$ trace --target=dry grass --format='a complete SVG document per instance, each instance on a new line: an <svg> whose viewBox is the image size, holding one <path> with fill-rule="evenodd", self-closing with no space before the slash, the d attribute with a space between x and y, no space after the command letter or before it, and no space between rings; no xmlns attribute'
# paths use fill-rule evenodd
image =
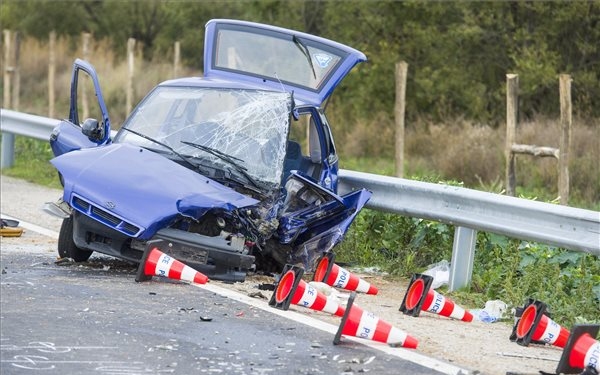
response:
<svg viewBox="0 0 600 375"><path fill-rule="evenodd" d="M49 112L48 87L49 41L42 42L32 38L25 38L21 43L20 58L21 98L19 110L46 116ZM106 102L113 125L119 126L124 120L126 116L126 85L128 78L128 66L126 60L114 54L112 47L108 40L95 40L91 38L87 59L97 71L104 98ZM76 40L60 38L56 42L55 57L55 118L65 118L68 114L70 85L73 61L77 58L84 58L83 53ZM142 59L141 48L137 48L134 68L133 105L137 104L147 92L160 82L173 77L173 64L165 62L149 62ZM181 75L200 75L191 69L183 68Z"/></svg>
<svg viewBox="0 0 600 375"><path fill-rule="evenodd" d="M405 133L405 176L433 174L443 179L461 181L468 187L501 193L504 187L505 164L504 159L505 127L495 128L462 120L449 124L433 124L421 122L407 126ZM574 119L571 138L571 152L569 165L570 183L570 201L589 208L600 209L600 123ZM379 114L372 122L351 124L350 131L335 136L342 157L366 157L373 155L388 159L393 165L394 135L392 118ZM555 158L517 155L517 193L526 197L544 200L555 200L558 195L558 162ZM559 120L540 117L534 121L520 124L517 129L516 143L559 148L561 132Z"/></svg>
<svg viewBox="0 0 600 375"><path fill-rule="evenodd" d="M471 123L460 118L444 124L433 124L423 121L407 122L405 134L405 172L407 176L434 174L444 179L462 181L466 186L501 192L504 178L504 151L505 129ZM394 154L394 122L392 113L376 113L368 121L351 119L339 108L329 108L329 113L338 150L342 158L372 158L371 166L381 165L382 160L393 166L387 170L393 170ZM571 197L589 207L600 208L600 123L575 119L573 128L570 161ZM124 57L116 55L108 41L92 39L88 59L97 69L104 96L114 128L118 128L126 116L126 88L128 73L127 62ZM25 38L21 44L20 64L21 92L20 111L48 116L48 43ZM527 155L517 155L517 192L524 186L529 197L533 194L548 201L557 197L558 163L554 158L537 158ZM82 56L79 40L60 38L56 46L55 117L64 118L68 115L69 93L72 64L75 58ZM172 54L171 50L161 61L147 61L142 59L140 46L138 46L134 74L134 105L157 83L173 77ZM517 131L517 143L559 147L560 125L558 120L539 117L536 121L519 124ZM180 76L201 76L201 71L183 67Z"/></svg>

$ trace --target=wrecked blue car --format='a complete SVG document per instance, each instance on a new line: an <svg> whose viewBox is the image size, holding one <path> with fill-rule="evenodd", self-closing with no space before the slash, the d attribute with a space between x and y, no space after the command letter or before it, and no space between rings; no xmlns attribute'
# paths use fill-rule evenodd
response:
<svg viewBox="0 0 600 375"><path fill-rule="evenodd" d="M243 282L248 272L277 273L288 263L301 265L310 273L317 258L341 242L352 221L372 194L363 188L343 196L337 195L338 158L330 127L324 112L324 104L338 84L355 65L367 59L364 54L347 46L308 34L262 24L230 20L210 20L205 27L204 76L169 80L158 85L138 104L116 133L111 131L111 123L95 70L90 63L77 59L73 65L69 118L60 122L51 135L50 142L55 158L50 161L58 171L65 192L58 202L46 203L45 210L63 218L58 244L58 255L85 262L95 251L139 264L146 247L154 246L216 280ZM85 83L92 88L86 96L94 103L86 108L82 99Z"/></svg>

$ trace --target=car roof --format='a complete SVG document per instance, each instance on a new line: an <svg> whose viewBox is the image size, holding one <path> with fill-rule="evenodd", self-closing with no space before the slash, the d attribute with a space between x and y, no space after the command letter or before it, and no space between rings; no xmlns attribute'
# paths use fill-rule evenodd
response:
<svg viewBox="0 0 600 375"><path fill-rule="evenodd" d="M201 88L224 89L260 90L282 92L281 88L278 90L272 88L272 87L259 84L254 84L247 82L243 82L218 78L198 77L184 77L182 78L172 79L160 83L157 87L180 87ZM308 103L296 97L294 97L296 107L307 105L313 106L313 103Z"/></svg>
<svg viewBox="0 0 600 375"><path fill-rule="evenodd" d="M204 58L204 75L207 85L217 82L232 85L237 82L249 85L244 87L260 88L269 90L294 92L295 99L303 103L319 106L328 98L337 86L356 64L367 60L366 56L358 50L334 41L297 31L274 26L251 22L225 19L213 19L206 24Z"/></svg>

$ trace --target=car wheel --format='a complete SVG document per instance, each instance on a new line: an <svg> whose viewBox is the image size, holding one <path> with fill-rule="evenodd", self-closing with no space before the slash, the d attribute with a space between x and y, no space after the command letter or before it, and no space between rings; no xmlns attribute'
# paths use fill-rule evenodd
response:
<svg viewBox="0 0 600 375"><path fill-rule="evenodd" d="M73 217L71 216L63 220L60 230L59 234L58 243L58 253L61 258L72 258L76 262L82 262L87 261L93 252L94 251L85 250L77 247L73 239Z"/></svg>

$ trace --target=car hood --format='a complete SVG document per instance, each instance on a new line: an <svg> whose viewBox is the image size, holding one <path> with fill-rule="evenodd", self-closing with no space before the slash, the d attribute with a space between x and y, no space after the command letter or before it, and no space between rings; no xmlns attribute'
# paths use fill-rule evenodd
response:
<svg viewBox="0 0 600 375"><path fill-rule="evenodd" d="M229 210L256 204L257 200L239 193L174 162L164 156L140 147L122 143L117 143L102 147L70 152L50 160L62 176L64 183L64 192L63 199L75 209L129 235L149 238L159 229L167 225L179 214L196 219L200 217L209 209L218 208ZM124 222L140 229L135 233L121 230Z"/></svg>

